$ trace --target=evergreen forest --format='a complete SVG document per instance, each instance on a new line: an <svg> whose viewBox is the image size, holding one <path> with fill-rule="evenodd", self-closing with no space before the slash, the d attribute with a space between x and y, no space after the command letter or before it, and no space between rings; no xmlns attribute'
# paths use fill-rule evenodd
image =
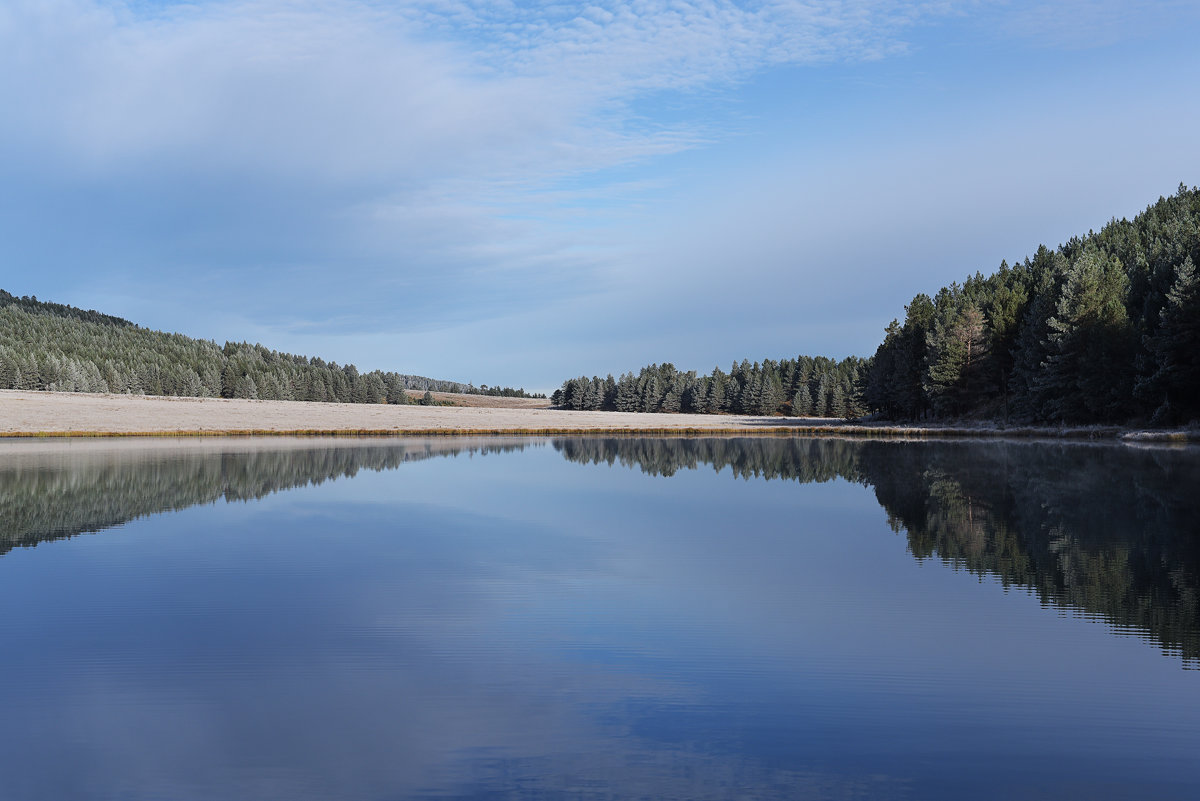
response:
<svg viewBox="0 0 1200 801"><path fill-rule="evenodd" d="M567 380L551 397L553 404L568 409L646 412L721 413L753 415L787 414L797 416L856 418L866 413L859 389L868 363L854 356L840 361L822 357L801 356L794 359L734 363L728 373L716 368L711 374L698 376L695 371L681 372L670 363L645 367L636 375L627 372L618 378L580 377Z"/></svg>
<svg viewBox="0 0 1200 801"><path fill-rule="evenodd" d="M121 318L60 304L43 302L34 297L17 297L0 289L0 389L10 389L353 403L433 403L431 391L533 398L521 389L481 386L384 371L359 372L356 366L278 352L257 344L226 342L222 347L211 341L147 329ZM409 398L408 390L427 393L420 401Z"/></svg>
<svg viewBox="0 0 1200 801"><path fill-rule="evenodd" d="M1200 219L1200 191L1181 185L1174 196L1161 198L1132 220L1119 219L1053 249L1041 245L1033 255L985 276L980 272L929 295L918 293L906 307L904 319L891 322L873 358L837 361L813 358L736 365L729 375L715 369L711 377L679 372L671 365L645 367L638 376L568 379L553 397L563 408L838 417L876 416L896 420L989 420L1047 424L1144 422L1169 425L1200 420Z"/></svg>

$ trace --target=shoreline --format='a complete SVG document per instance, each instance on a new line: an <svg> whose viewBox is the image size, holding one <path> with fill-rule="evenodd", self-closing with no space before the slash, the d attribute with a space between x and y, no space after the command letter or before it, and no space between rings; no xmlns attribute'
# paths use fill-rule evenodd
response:
<svg viewBox="0 0 1200 801"><path fill-rule="evenodd" d="M91 438L327 437L338 438L526 436L694 437L701 436L823 436L896 439L1001 438L1121 441L1135 443L1200 443L1200 430L1149 430L1117 426L1057 427L982 425L907 425L887 423L850 423L836 419L571 411L520 403L502 406L493 401L487 406L436 406L340 404L304 402L0 390L0 439Z"/></svg>

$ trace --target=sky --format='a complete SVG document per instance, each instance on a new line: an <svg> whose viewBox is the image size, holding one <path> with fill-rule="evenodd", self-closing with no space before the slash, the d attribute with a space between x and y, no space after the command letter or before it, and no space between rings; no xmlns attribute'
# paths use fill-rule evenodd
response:
<svg viewBox="0 0 1200 801"><path fill-rule="evenodd" d="M848 0L644 0L567 4L497 0L5 0L0 5L0 289L103 311L152 327L208 339L246 341L375 369L550 391L571 375L616 374L658 361L704 372L744 358L869 355L911 298L1140 211L1181 184L1200 185L1200 5L1191 0L934 1Z"/></svg>

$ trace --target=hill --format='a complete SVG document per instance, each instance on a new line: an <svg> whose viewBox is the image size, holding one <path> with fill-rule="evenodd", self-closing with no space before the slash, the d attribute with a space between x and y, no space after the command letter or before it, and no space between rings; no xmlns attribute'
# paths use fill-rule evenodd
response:
<svg viewBox="0 0 1200 801"><path fill-rule="evenodd" d="M353 364L341 365L318 358L278 352L257 344L227 342L222 346L213 341L144 328L124 319L95 311L13 295L0 289L0 389L4 389L358 403L411 403L409 391L531 397L521 389L477 387L471 384L378 370L361 374Z"/></svg>

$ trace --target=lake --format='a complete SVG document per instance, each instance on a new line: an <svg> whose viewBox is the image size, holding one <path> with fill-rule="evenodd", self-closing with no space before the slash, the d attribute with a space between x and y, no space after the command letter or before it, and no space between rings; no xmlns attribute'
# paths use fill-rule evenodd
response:
<svg viewBox="0 0 1200 801"><path fill-rule="evenodd" d="M0 443L0 793L2 799L1187 799L1200 798L1200 457L1197 448L1015 441L886 442L828 438L11 441Z"/></svg>

